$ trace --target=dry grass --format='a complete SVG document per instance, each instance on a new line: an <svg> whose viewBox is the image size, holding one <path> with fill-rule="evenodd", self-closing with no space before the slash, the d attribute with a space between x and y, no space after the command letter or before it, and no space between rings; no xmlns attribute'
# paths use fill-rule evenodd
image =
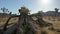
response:
<svg viewBox="0 0 60 34"><path fill-rule="evenodd" d="M60 29L60 17L56 17L55 19L52 17L45 17L47 18L43 18L43 20L49 23L52 23L54 27Z"/></svg>

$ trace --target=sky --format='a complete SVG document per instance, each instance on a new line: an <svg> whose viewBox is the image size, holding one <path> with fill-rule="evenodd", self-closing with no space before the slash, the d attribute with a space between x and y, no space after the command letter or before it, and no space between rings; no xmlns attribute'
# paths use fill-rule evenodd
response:
<svg viewBox="0 0 60 34"><path fill-rule="evenodd" d="M18 9L19 9L23 6L27 7L27 8L32 11L29 13L35 13L42 10L43 12L50 11L54 11L54 8L59 8L60 10L60 0L0 0L0 8L1 8L5 7L6 8L11 12L15 14L16 13L17 14L18 13ZM0 12L2 12L1 9Z"/></svg>

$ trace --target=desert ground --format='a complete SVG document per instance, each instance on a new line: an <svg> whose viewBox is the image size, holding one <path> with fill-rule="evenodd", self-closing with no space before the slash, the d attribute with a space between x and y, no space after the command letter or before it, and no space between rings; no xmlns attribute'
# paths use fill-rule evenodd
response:
<svg viewBox="0 0 60 34"><path fill-rule="evenodd" d="M53 26L40 28L39 27L37 28L43 31L48 33L45 34L60 34L60 16L55 18L50 16L45 16L42 18L45 22L50 23L54 24L53 25ZM3 27L9 17L0 17L0 29L3 29ZM10 25L8 27L12 25L11 24L17 23L18 22L18 18L16 17L14 18L12 18L9 22L8 24ZM35 26L37 26L36 24ZM43 32L42 34L44 34ZM39 32L39 31L38 30L38 32Z"/></svg>

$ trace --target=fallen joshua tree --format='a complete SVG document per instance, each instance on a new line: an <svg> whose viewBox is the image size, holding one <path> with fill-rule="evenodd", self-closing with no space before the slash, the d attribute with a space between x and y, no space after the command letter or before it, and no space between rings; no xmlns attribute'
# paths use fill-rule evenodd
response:
<svg viewBox="0 0 60 34"><path fill-rule="evenodd" d="M29 14L29 10L25 7L21 7L21 9L19 9L20 15L11 16L5 24L3 30L4 28L4 30L3 34L40 34L41 32L41 28L40 30L41 24L43 25L45 24L42 24L43 22L44 21L38 18L38 21L34 21L31 16L27 15ZM8 23L11 18L15 18L13 17L18 17L18 22L7 29L7 27ZM38 23L38 24L37 25L37 23ZM47 24L46 23L46 25L47 25Z"/></svg>

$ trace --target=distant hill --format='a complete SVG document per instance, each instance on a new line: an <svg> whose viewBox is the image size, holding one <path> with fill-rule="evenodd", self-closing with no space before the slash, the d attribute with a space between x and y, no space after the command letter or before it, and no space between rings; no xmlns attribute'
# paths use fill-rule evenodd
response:
<svg viewBox="0 0 60 34"><path fill-rule="evenodd" d="M42 12L43 17L44 16L54 16L55 14L55 12L53 11L49 11L45 12ZM12 16L17 14L10 14L4 13L0 13L0 17L3 16ZM32 14L31 16L36 15L41 15L42 14L35 13L36 14ZM57 16L60 16L60 12L59 13L58 11Z"/></svg>
<svg viewBox="0 0 60 34"><path fill-rule="evenodd" d="M48 11L43 14L46 16L54 16L55 14L55 12L53 11ZM57 16L60 16L60 12L59 13L58 11Z"/></svg>

